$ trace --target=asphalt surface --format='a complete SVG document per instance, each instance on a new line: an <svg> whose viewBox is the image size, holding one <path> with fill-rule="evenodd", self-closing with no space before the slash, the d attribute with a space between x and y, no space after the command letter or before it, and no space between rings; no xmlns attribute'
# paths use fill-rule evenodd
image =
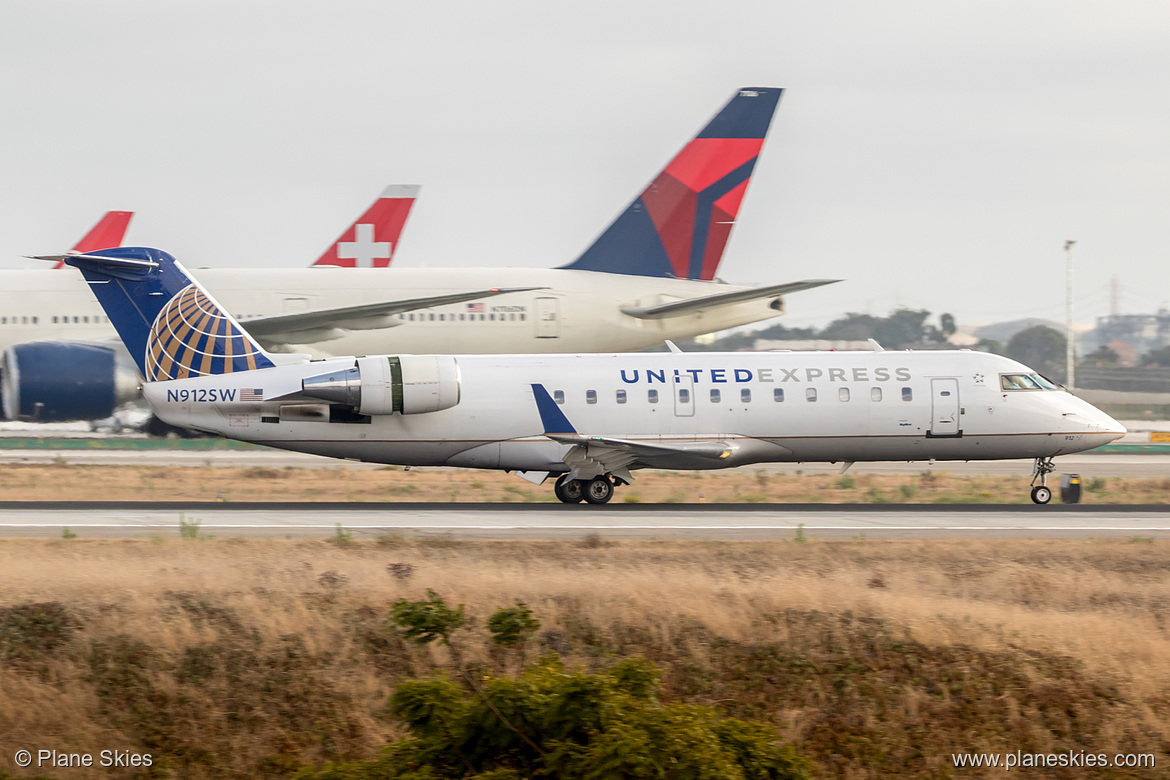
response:
<svg viewBox="0 0 1170 780"><path fill-rule="evenodd" d="M657 505L458 504L230 503L174 502L143 503L85 502L0 502L0 536L60 537L66 527L83 538L115 537L178 536L180 521L197 522L200 533L216 536L327 538L341 528L359 538L374 538L385 533L462 538L533 539L580 538L589 533L611 538L701 539L793 539L799 534L809 539L1078 538L1135 537L1170 538L1170 507L1159 505L950 505L725 505L703 504Z"/></svg>
<svg viewBox="0 0 1170 780"><path fill-rule="evenodd" d="M0 450L0 463L50 463L165 466L268 467L333 468L372 469L383 468L382 464L368 464L271 449L213 450L160 449L142 450L65 449L61 450L15 449ZM1056 461L1058 473L1076 473L1084 477L1170 477L1170 455L1146 454L1105 454L1083 453L1059 457ZM1032 467L1031 460L1003 460L999 461L894 462L856 463L849 471L854 474L918 474L927 470L962 475L1017 475L1029 480ZM828 463L773 463L751 465L728 471L803 474L838 473L841 465Z"/></svg>

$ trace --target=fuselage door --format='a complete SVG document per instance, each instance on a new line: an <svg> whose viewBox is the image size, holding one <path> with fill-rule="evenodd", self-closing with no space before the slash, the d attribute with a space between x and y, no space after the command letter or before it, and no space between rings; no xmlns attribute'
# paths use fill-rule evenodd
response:
<svg viewBox="0 0 1170 780"><path fill-rule="evenodd" d="M693 417L695 412L694 383L693 375L684 374L676 378L676 382L673 386L674 391L675 415L681 417Z"/></svg>
<svg viewBox="0 0 1170 780"><path fill-rule="evenodd" d="M560 332L559 299L552 297L539 297L535 299L536 305L536 338L559 338Z"/></svg>
<svg viewBox="0 0 1170 780"><path fill-rule="evenodd" d="M930 429L927 435L933 437L962 435L959 425L960 409L958 380L954 378L936 378L931 380L932 394L932 417Z"/></svg>

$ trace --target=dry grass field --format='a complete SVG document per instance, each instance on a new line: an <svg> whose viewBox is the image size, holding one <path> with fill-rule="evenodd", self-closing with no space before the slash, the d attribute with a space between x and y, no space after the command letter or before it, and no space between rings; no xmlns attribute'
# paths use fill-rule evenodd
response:
<svg viewBox="0 0 1170 780"><path fill-rule="evenodd" d="M769 722L828 778L980 777L953 769L951 753L963 751L1130 751L1156 754L1160 770L1032 770L1028 777L1165 777L1170 751L1170 544L1161 540L737 543L581 540L553 542L467 542L389 536L376 541L112 540L1 540L0 562L0 773L18 774L11 757L18 747L84 751L118 748L152 753L158 778L287 778L300 764L370 756L399 729L378 714L397 681L430 672L448 662L442 651L405 645L384 621L392 601L434 589L478 618L478 627L459 636L466 654L487 672L504 673L514 661L489 652L483 622L492 611L523 599L540 616L539 650L560 652L569 663L594 668L640 652L664 668L667 698L718 707L733 715ZM60 778L134 777L113 770L47 771Z"/></svg>
<svg viewBox="0 0 1170 780"><path fill-rule="evenodd" d="M6 464L0 472L0 496L5 500L66 500L329 501L556 502L550 485L537 486L501 472L460 469L347 468L231 468L210 466L199 467L123 466L48 464ZM634 484L618 490L613 501L636 503L767 503L1028 503L1028 477L955 477L940 467L909 475L839 475L769 474L761 470L750 472L639 472ZM1083 503L1170 503L1170 478L1088 479L1084 484Z"/></svg>

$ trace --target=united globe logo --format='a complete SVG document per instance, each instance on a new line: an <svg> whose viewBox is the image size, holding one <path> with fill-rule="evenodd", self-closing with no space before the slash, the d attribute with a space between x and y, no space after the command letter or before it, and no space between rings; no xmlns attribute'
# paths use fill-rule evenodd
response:
<svg viewBox="0 0 1170 780"><path fill-rule="evenodd" d="M145 362L148 381L162 381L256 369L269 364L256 347L205 293L192 284L182 290L160 311L151 328Z"/></svg>

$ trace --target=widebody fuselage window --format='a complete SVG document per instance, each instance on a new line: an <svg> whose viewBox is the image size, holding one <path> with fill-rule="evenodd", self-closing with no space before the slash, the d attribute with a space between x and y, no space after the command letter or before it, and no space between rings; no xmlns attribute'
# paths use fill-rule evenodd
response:
<svg viewBox="0 0 1170 780"><path fill-rule="evenodd" d="M565 400L565 394L563 390L556 390L553 395L554 401L558 404L563 404Z"/></svg>
<svg viewBox="0 0 1170 780"><path fill-rule="evenodd" d="M596 390L591 389L586 391L586 398L587 404L597 404L597 394Z"/></svg>
<svg viewBox="0 0 1170 780"><path fill-rule="evenodd" d="M741 402L746 403L751 403L751 390L748 388L741 388Z"/></svg>
<svg viewBox="0 0 1170 780"><path fill-rule="evenodd" d="M657 389L648 389L648 402L652 404L658 403L659 399L659 393Z"/></svg>
<svg viewBox="0 0 1170 780"><path fill-rule="evenodd" d="M721 393L719 389L710 389L710 401L713 403L720 403L721 399Z"/></svg>
<svg viewBox="0 0 1170 780"><path fill-rule="evenodd" d="M620 389L616 391L616 402L619 404L623 404L627 403L627 393L625 389Z"/></svg>

